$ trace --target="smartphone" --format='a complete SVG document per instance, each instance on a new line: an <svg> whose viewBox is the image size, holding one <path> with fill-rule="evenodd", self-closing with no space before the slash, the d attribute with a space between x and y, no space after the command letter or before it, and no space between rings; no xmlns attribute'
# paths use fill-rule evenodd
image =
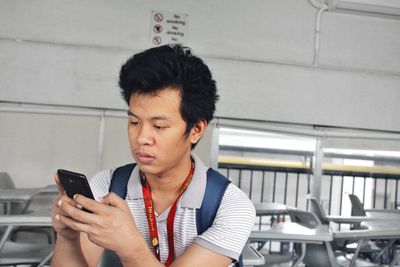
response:
<svg viewBox="0 0 400 267"><path fill-rule="evenodd" d="M89 185L88 181L85 175L61 169L60 168L57 172L60 182L64 188L65 191L68 197L72 198L76 194L80 194L84 196L89 198L94 199L94 197Z"/></svg>

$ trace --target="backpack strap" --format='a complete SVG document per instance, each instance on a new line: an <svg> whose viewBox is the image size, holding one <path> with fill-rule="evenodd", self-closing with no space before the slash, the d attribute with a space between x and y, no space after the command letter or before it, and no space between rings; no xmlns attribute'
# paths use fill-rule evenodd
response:
<svg viewBox="0 0 400 267"><path fill-rule="evenodd" d="M115 252L111 250L105 249L103 253L100 261L98 265L98 267L111 267L109 266L116 267L123 267L123 266L118 256Z"/></svg>
<svg viewBox="0 0 400 267"><path fill-rule="evenodd" d="M225 192L228 186L231 182L224 176L213 169L209 168L207 172L207 182L202 204L200 208L196 210L196 220L197 232L199 236L208 229L213 223ZM243 267L242 254L237 261L234 266L239 267Z"/></svg>
<svg viewBox="0 0 400 267"><path fill-rule="evenodd" d="M125 200L127 193L127 188L128 182L132 172L136 165L136 163L131 163L133 164L128 164L117 168L113 172L109 188L109 192L114 192L120 197ZM110 250L106 249L103 254L101 261L99 265L101 267L107 267L111 266L116 267L122 267L122 263L121 263L119 258L115 252Z"/></svg>
<svg viewBox="0 0 400 267"><path fill-rule="evenodd" d="M207 180L205 192L202 204L200 208L196 210L196 220L197 232L199 236L208 229L212 225L224 194L226 189L230 183L228 179L216 171L211 168L209 168L207 172Z"/></svg>
<svg viewBox="0 0 400 267"><path fill-rule="evenodd" d="M120 197L125 200L127 193L127 184L132 172L136 165L136 163L131 163L133 164L129 164L119 167L113 172L110 184L109 191L109 192L113 192L117 194Z"/></svg>

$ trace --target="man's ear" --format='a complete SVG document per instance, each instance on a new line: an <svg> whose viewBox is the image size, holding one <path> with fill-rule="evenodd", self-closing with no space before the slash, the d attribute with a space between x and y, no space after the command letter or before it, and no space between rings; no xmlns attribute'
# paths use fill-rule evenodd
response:
<svg viewBox="0 0 400 267"><path fill-rule="evenodd" d="M201 139L205 132L207 128L208 124L206 120L202 119L200 119L191 129L189 137L192 144L195 144Z"/></svg>

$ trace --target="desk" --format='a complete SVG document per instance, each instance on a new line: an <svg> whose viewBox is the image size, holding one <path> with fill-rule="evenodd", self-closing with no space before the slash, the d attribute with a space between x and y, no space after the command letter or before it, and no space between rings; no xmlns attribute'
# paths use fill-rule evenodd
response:
<svg viewBox="0 0 400 267"><path fill-rule="evenodd" d="M264 242L270 240L280 241L284 241L296 243L301 243L302 248L300 258L291 266L297 266L303 259L305 255L306 251L306 243L319 243L328 242L333 240L332 234L330 230L328 225L318 225L314 228L309 228L297 223L291 222L286 222L284 223L278 223L272 226L270 230L262 231L253 231L248 239L251 241L259 241Z"/></svg>
<svg viewBox="0 0 400 267"><path fill-rule="evenodd" d="M254 204L256 211L256 215L259 216L268 215L281 214L286 212L288 208L286 205L278 203L272 202L261 202L263 203L258 203Z"/></svg>
<svg viewBox="0 0 400 267"><path fill-rule="evenodd" d="M366 213L371 212L375 212L379 213L380 212L391 213L400 214L400 209L366 209L364 210Z"/></svg>
<svg viewBox="0 0 400 267"><path fill-rule="evenodd" d="M20 203L24 204L23 208L18 212L25 213L29 207L33 199L39 195L52 195L59 194L56 185L51 184L41 188L29 188L7 189L0 189L0 203L4 203L6 206L6 214L9 214L11 211L11 205L14 203Z"/></svg>
<svg viewBox="0 0 400 267"><path fill-rule="evenodd" d="M51 226L52 224L50 216L20 215L14 215L12 216L0 216L0 226L6 226L6 229L1 238L0 243L0 252L5 245L14 226ZM43 266L51 257L53 253L51 246L45 246L42 248L37 245L31 245L31 248L25 249L25 252L18 250L21 255L21 259L23 256L27 256L31 259L35 259L40 262L38 266ZM14 247L13 251L15 251L17 247L18 243L8 242ZM26 245L20 243L21 247L26 248Z"/></svg>
<svg viewBox="0 0 400 267"><path fill-rule="evenodd" d="M334 239L358 240L361 238L366 239L387 239L400 238L400 226L396 226L392 223L388 222L387 223L383 222L370 221L366 222L361 223L366 229L349 230L332 232Z"/></svg>
<svg viewBox="0 0 400 267"><path fill-rule="evenodd" d="M40 189L36 188L23 188L19 189L0 189L0 202L22 202L29 201L32 197L38 193L39 193Z"/></svg>
<svg viewBox="0 0 400 267"><path fill-rule="evenodd" d="M333 237L336 239L354 240L358 240L358 244L355 252L350 263L349 267L355 266L355 262L358 255L363 242L370 239L400 239L400 226L392 221L374 220L376 221L371 220L360 223L365 229L338 231L333 233ZM395 262L400 258L400 253L397 253L392 261L389 266L394 266Z"/></svg>
<svg viewBox="0 0 400 267"><path fill-rule="evenodd" d="M50 184L42 188L40 188L38 189L40 194L58 194L58 190L56 184Z"/></svg>
<svg viewBox="0 0 400 267"><path fill-rule="evenodd" d="M378 211L376 210L374 211L366 211L366 216L369 217L379 219L383 219L381 218L388 219L395 219L400 220L400 213L396 212L392 212L383 210Z"/></svg>
<svg viewBox="0 0 400 267"><path fill-rule="evenodd" d="M6 226L10 225L15 226L52 226L52 223L50 215L42 215L32 214L30 215L12 215L0 216L0 226L3 225L7 225Z"/></svg>
<svg viewBox="0 0 400 267"><path fill-rule="evenodd" d="M377 213L369 213L368 212L366 216L335 216L326 216L326 220L330 222L339 223L344 223L348 224L365 222L374 221L378 222L381 221L400 221L400 213L380 212Z"/></svg>
<svg viewBox="0 0 400 267"><path fill-rule="evenodd" d="M259 265L263 265L265 262L265 260L262 254L252 247L249 245L247 243L242 252L243 261L243 265L247 267L250 267Z"/></svg>
<svg viewBox="0 0 400 267"><path fill-rule="evenodd" d="M369 221L377 221L382 220L386 221L395 220L400 220L400 217L396 216L385 216L383 213L382 216L378 217L364 216L326 216L326 220L330 222L345 224L351 224L364 222Z"/></svg>
<svg viewBox="0 0 400 267"><path fill-rule="evenodd" d="M328 225L318 225L314 228L309 228L297 223L293 222L285 222L283 223L277 223L272 226L270 230L260 231L253 231L251 234L249 239L253 241L266 241L270 240L283 241L300 242L313 243L317 243L328 242L333 240L332 234L330 230Z"/></svg>
<svg viewBox="0 0 400 267"><path fill-rule="evenodd" d="M6 226L6 229L0 241L0 251L3 246L8 238L13 228L17 226L52 226L51 216L37 215L38 216L32 215L7 215L5 216L0 216L0 226Z"/></svg>
<svg viewBox="0 0 400 267"><path fill-rule="evenodd" d="M4 203L6 206L6 214L10 214L11 208L12 203L25 203L24 207L22 208L21 213L24 213L27 209L31 202L34 196L40 192L38 188L23 188L19 189L0 189L0 203Z"/></svg>

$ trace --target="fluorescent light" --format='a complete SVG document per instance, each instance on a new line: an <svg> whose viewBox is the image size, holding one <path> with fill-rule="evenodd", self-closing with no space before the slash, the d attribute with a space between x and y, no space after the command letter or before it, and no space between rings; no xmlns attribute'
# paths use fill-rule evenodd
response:
<svg viewBox="0 0 400 267"><path fill-rule="evenodd" d="M324 153L331 153L335 154L352 155L364 156L373 157L385 157L400 158L400 151L391 151L375 150L371 150L351 149L342 149L328 148L324 148Z"/></svg>
<svg viewBox="0 0 400 267"><path fill-rule="evenodd" d="M364 12L379 14L400 16L400 0L328 0L330 9L339 9L351 11Z"/></svg>
<svg viewBox="0 0 400 267"><path fill-rule="evenodd" d="M310 138L296 137L272 133L247 130L236 129L220 127L219 145L226 146L256 148L275 149L280 150L297 151L314 152L316 144L314 139Z"/></svg>
<svg viewBox="0 0 400 267"><path fill-rule="evenodd" d="M374 161L366 160L348 159L343 159L343 165L354 166L360 166L373 167L374 165Z"/></svg>

